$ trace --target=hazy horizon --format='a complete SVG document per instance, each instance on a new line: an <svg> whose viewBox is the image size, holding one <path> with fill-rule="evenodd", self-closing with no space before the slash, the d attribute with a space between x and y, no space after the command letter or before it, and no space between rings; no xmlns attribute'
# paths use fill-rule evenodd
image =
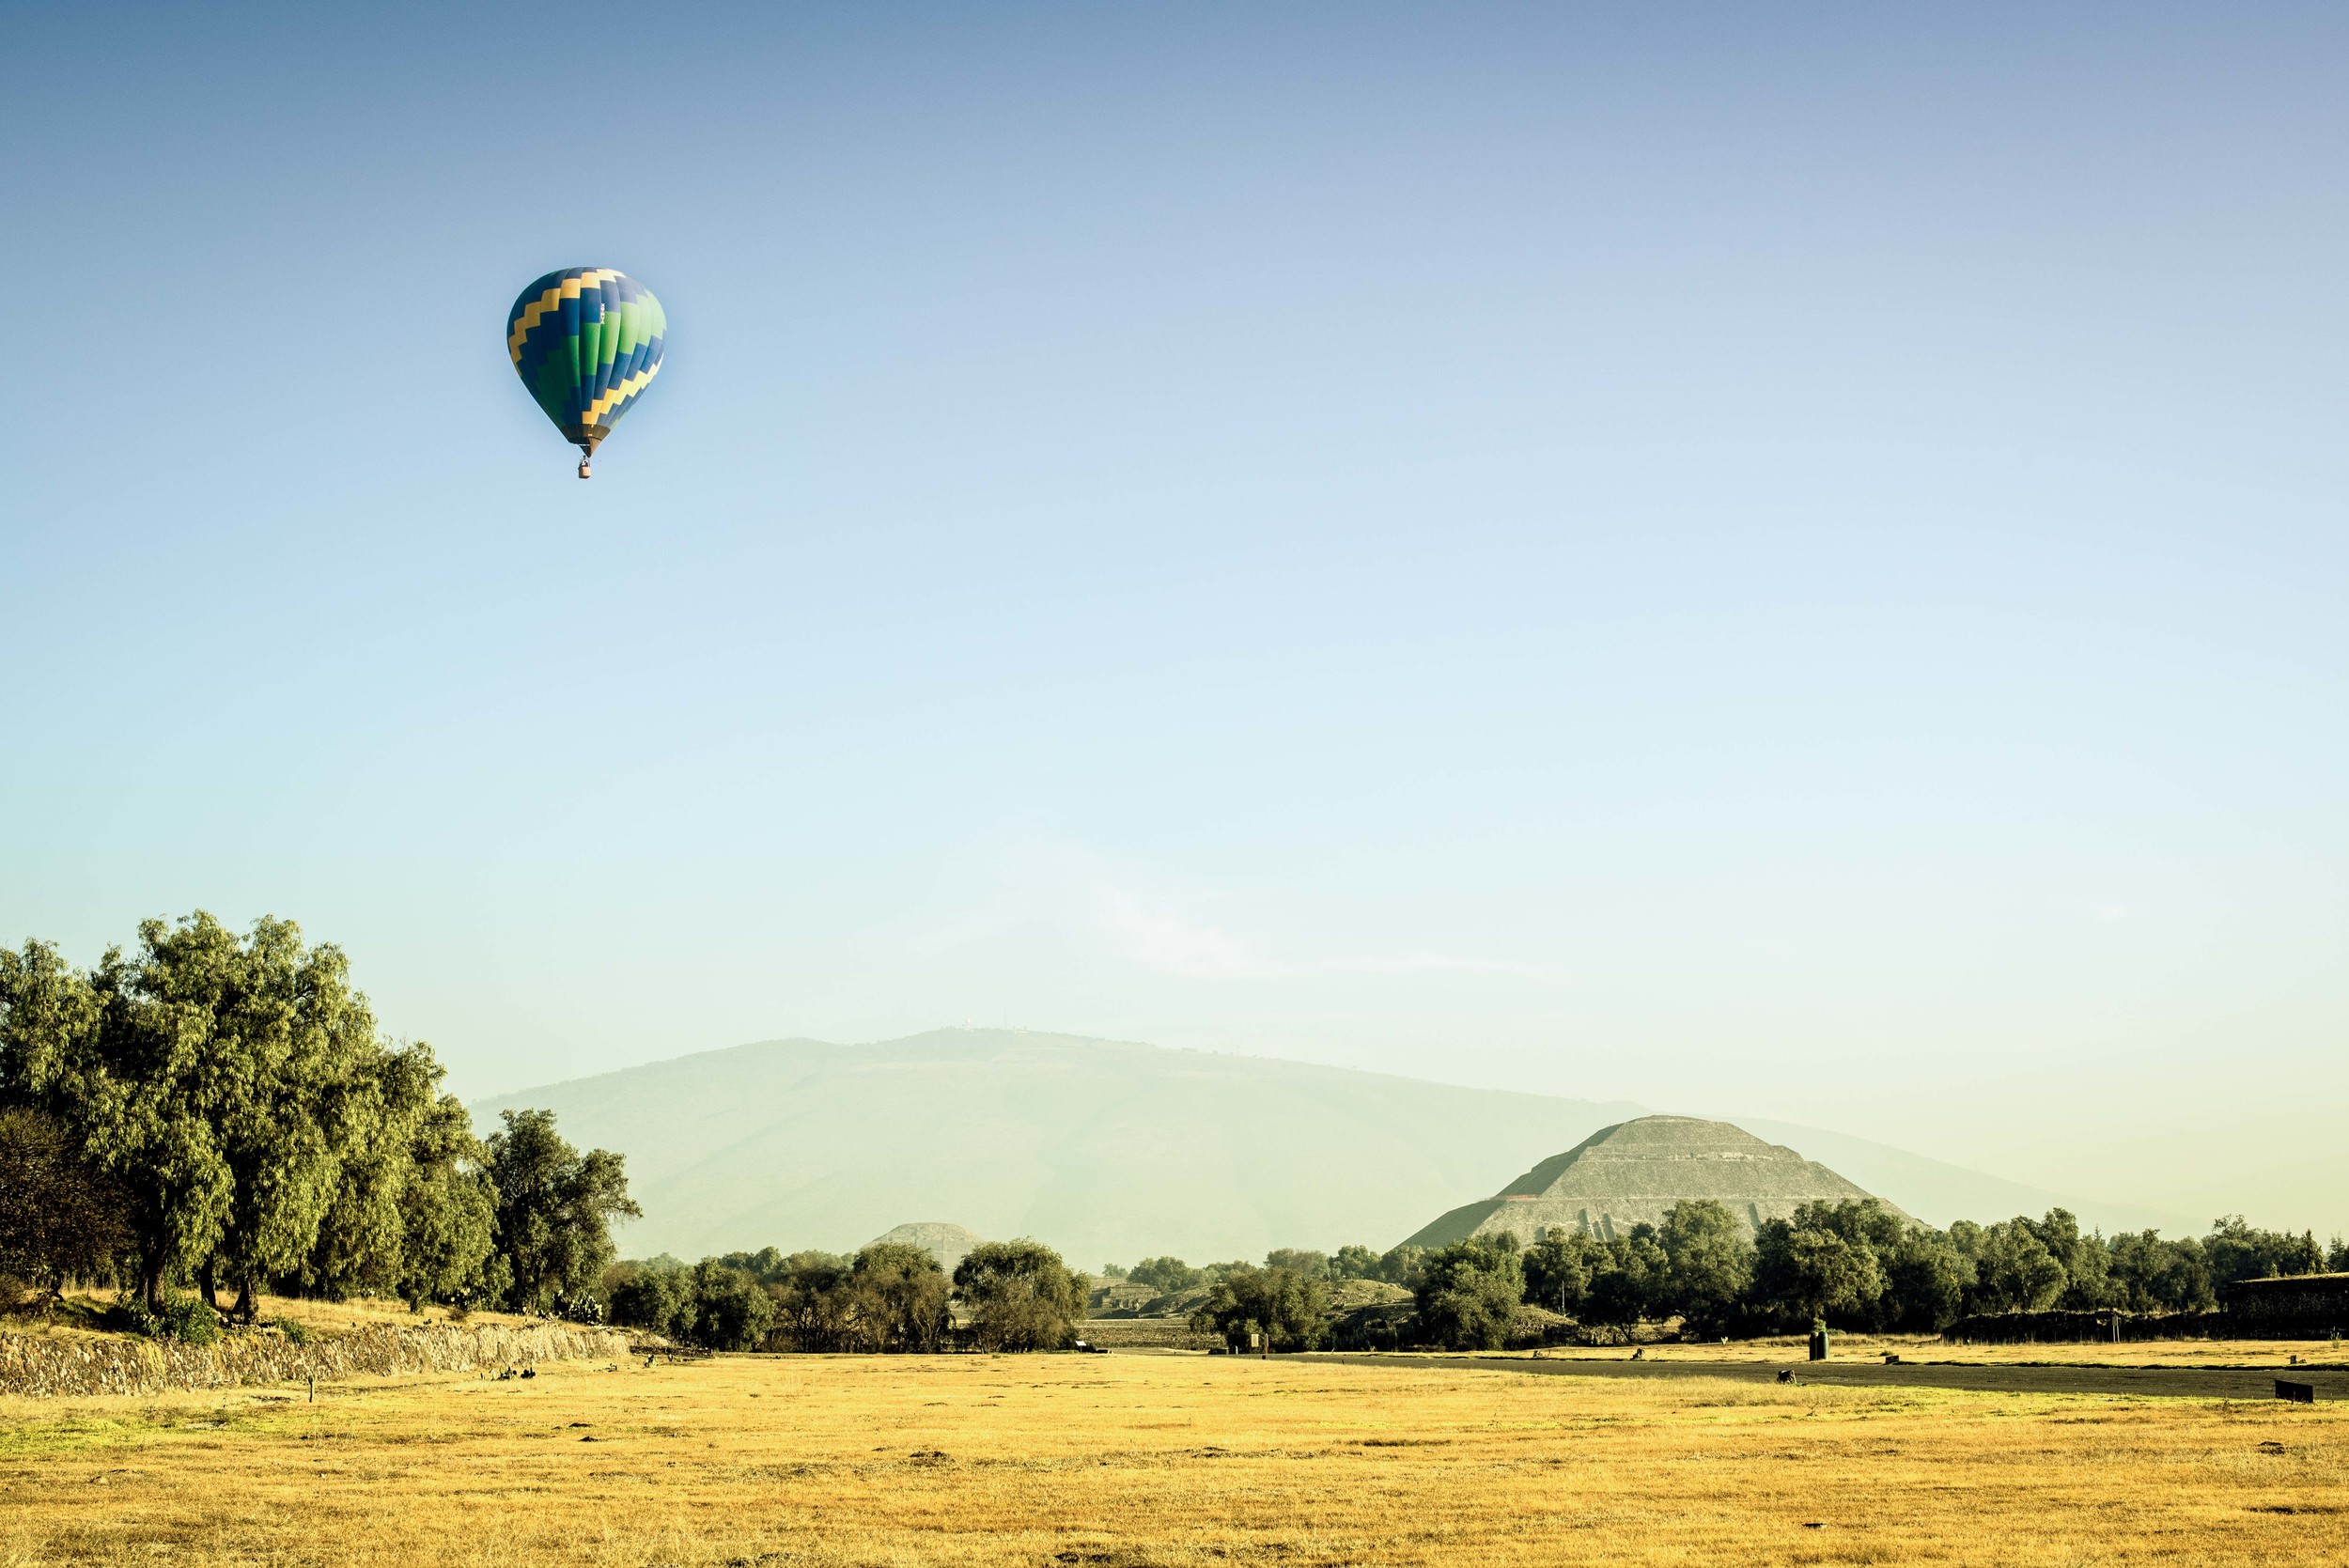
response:
<svg viewBox="0 0 2349 1568"><path fill-rule="evenodd" d="M1847 1143L1859 1141L1998 1179L2000 1184L2037 1188L2027 1198L2018 1191L2006 1204L2039 1210L2061 1204L2080 1213L2084 1223L2107 1231L2154 1226L2169 1236L2198 1234L2215 1219L2241 1208L2220 1202L2208 1217L2195 1218L2191 1203L2183 1207L2164 1206L2134 1192L2108 1188L2056 1191L2000 1170L1966 1166L1882 1136L1879 1129L1825 1126L1799 1117L1765 1116L1727 1105L1695 1106L1575 1094L1560 1090L1534 1091L1515 1083L1469 1083L1433 1072L1352 1067L1350 1063L1321 1062L1224 1048L1170 1047L1152 1041L1085 1036L1044 1028L998 1026L1006 1032L1091 1045L1131 1046L1281 1063L1338 1067L1447 1088L1546 1094L1634 1115L1671 1114L1730 1121L1833 1165L1836 1156L1848 1157ZM769 1046L811 1044L854 1049L923 1042L934 1036L971 1032L972 1026L947 1026L884 1040L833 1041L804 1035L782 1035L605 1066L577 1077L507 1086L467 1095L479 1125L488 1129L495 1109L536 1105L531 1095L694 1058L728 1055ZM1951 1209L1949 1217L1983 1220L2011 1217L1976 1204ZM2296 1219L2292 1228L2341 1229L2347 1221L2322 1219ZM1835 1143L1819 1144L1805 1134L1832 1134ZM2249 1215L2255 1222L2278 1224L2273 1215ZM1512 1163L1503 1156L1496 1161L1495 1170Z"/></svg>
<svg viewBox="0 0 2349 1568"><path fill-rule="evenodd" d="M469 1098L770 1037L880 1041L971 1020L1829 1127L2043 1188L2323 1232L2349 1225L2349 625L2344 528L2342 13L2320 7L1885 9L919 7L673 8L646 24L608 124L519 8L146 7L20 17L0 93L0 255L22 300L0 488L0 653L16 675L0 789L0 942L53 939L85 965L151 915L287 916L346 948L388 1032L431 1041ZM625 268L667 308L665 368L583 483L502 351L506 305L534 276L583 263Z"/></svg>
<svg viewBox="0 0 2349 1568"><path fill-rule="evenodd" d="M1681 1109L1470 1088L1354 1069L1026 1030L949 1029L858 1046L800 1039L756 1042L473 1102L476 1129L491 1132L503 1111L547 1109L582 1144L628 1149L631 1188L646 1211L619 1232L624 1250L695 1256L759 1248L849 1250L901 1222L949 1221L995 1238L1030 1234L1077 1259L1255 1257L1277 1246L1392 1245L1614 1125ZM1937 1226L2069 1209L2086 1229L2200 1235L2210 1220L2086 1193L2049 1191L1828 1129L1732 1114L1726 1119Z"/></svg>

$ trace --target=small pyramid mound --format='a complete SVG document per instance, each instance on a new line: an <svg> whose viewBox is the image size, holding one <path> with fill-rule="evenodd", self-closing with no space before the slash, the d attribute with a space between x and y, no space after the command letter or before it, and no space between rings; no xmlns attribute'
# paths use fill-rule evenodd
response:
<svg viewBox="0 0 2349 1568"><path fill-rule="evenodd" d="M1473 1235L1510 1232L1527 1245L1552 1228L1613 1238L1641 1221L1658 1226L1674 1203L1706 1198L1722 1203L1752 1230L1767 1219L1788 1218L1801 1203L1865 1200L1873 1195L1826 1167L1725 1123L1659 1114L1605 1127L1571 1150L1544 1161L1489 1198L1451 1210L1408 1238L1407 1245L1445 1246ZM1902 1212L1879 1199L1889 1212Z"/></svg>
<svg viewBox="0 0 2349 1568"><path fill-rule="evenodd" d="M942 1269L950 1275L966 1255L983 1242L983 1238L965 1227L946 1222L910 1222L898 1225L868 1244L897 1243L924 1248L938 1259Z"/></svg>

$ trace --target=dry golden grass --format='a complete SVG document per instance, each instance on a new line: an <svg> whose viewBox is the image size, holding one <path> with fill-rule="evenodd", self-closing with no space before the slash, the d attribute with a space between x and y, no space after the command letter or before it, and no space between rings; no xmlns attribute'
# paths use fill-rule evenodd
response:
<svg viewBox="0 0 2349 1568"><path fill-rule="evenodd" d="M323 1389L316 1405L270 1391L0 1405L0 1564L778 1564L1123 1565L1403 1563L1505 1568L1539 1564L1962 1563L2011 1568L2153 1562L2339 1564L2349 1522L2349 1413L2339 1407L1531 1376L1510 1373L1137 1355L1096 1358L723 1358L695 1365L554 1368L529 1381L387 1382Z"/></svg>
<svg viewBox="0 0 2349 1568"><path fill-rule="evenodd" d="M264 1295L257 1298L257 1316L262 1323L295 1319L313 1331L330 1334L375 1325L409 1326L454 1322L458 1316L446 1307L431 1304L413 1313L398 1300L358 1297L341 1303ZM39 1310L0 1316L0 1328L16 1333L97 1333L96 1321L105 1311L126 1297L119 1292L78 1289L68 1293L64 1306L54 1312ZM463 1320L474 1324L530 1327L543 1320L500 1312L477 1312ZM225 1293L221 1298L225 1307L231 1297Z"/></svg>
<svg viewBox="0 0 2349 1568"><path fill-rule="evenodd" d="M428 1305L416 1313L396 1299L362 1298L333 1302L263 1295L257 1298L257 1317L263 1320L297 1319L313 1330L330 1331L381 1324L409 1325L459 1321L457 1314L441 1305ZM502 1312L475 1312L460 1321L521 1327L531 1326L543 1320Z"/></svg>

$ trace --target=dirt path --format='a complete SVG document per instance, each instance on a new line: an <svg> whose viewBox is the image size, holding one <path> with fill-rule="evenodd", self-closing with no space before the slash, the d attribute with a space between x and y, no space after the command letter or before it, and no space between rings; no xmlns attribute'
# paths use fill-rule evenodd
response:
<svg viewBox="0 0 2349 1568"><path fill-rule="evenodd" d="M2274 1400L2279 1377L2310 1384L2319 1402L2349 1400L2349 1366L2292 1368L2139 1367L2106 1365L1824 1362L1790 1361L1781 1366L1747 1361L1628 1360L1495 1358L1444 1355L1307 1353L1276 1359L1321 1361L1369 1367L1445 1366L1495 1373L1627 1378L1719 1378L1775 1384L1781 1370L1791 1370L1801 1384L1852 1387L1906 1386L1988 1392L2113 1394L2237 1400Z"/></svg>

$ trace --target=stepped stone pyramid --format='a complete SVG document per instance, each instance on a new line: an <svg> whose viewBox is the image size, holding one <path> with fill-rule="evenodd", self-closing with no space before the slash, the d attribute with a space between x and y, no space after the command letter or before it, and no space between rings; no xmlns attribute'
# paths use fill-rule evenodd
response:
<svg viewBox="0 0 2349 1568"><path fill-rule="evenodd" d="M1660 1226L1667 1211L1681 1200L1710 1199L1720 1202L1754 1231L1766 1219L1787 1218L1805 1202L1861 1200L1872 1196L1855 1184L1791 1149L1767 1142L1730 1124L1659 1114L1610 1126L1570 1150L1542 1162L1489 1198L1453 1209L1408 1238L1407 1245L1439 1247L1476 1235L1511 1232L1527 1246L1553 1228L1612 1238L1642 1221ZM1889 1212L1902 1214L1893 1204L1877 1200Z"/></svg>
<svg viewBox="0 0 2349 1568"><path fill-rule="evenodd" d="M961 1225L932 1221L902 1223L867 1244L898 1243L920 1247L931 1252L949 1276L966 1255L982 1243L983 1238Z"/></svg>

